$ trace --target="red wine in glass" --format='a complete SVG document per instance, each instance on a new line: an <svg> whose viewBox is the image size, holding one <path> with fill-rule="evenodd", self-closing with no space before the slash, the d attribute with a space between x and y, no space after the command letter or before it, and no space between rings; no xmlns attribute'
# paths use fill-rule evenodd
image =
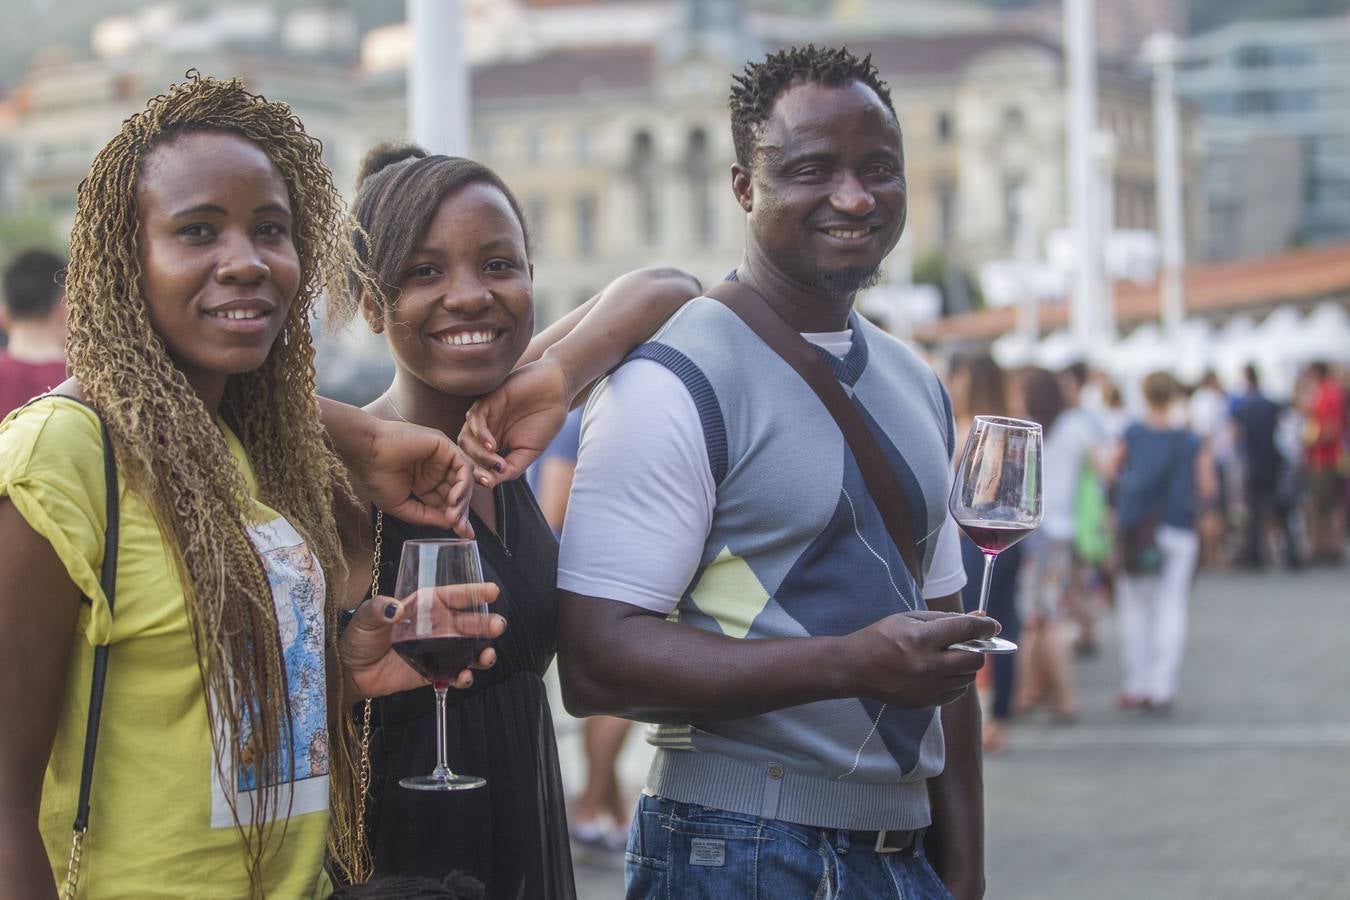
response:
<svg viewBox="0 0 1350 900"><path fill-rule="evenodd" d="M986 615L993 563L998 554L1024 538L1039 525L1042 517L1042 480L1041 473L1042 431L1038 423L1001 417L977 416L967 439L954 480L949 505L953 518L982 552L985 560L980 598L976 615ZM1015 643L994 636L955 644L953 648L986 653L1008 653L1017 650Z"/></svg>
<svg viewBox="0 0 1350 900"><path fill-rule="evenodd" d="M392 626L392 647L410 666L432 682L436 701L436 722L437 766L431 774L402 778L399 783L404 788L426 791L452 791L476 788L487 784L482 777L455 774L447 765L446 730L446 692L456 676L474 662L479 652L487 645L489 618L477 545L473 540L411 540L404 542L394 595L404 600L411 598L402 618Z"/></svg>
<svg viewBox="0 0 1350 900"><path fill-rule="evenodd" d="M1032 532L1035 528L1021 523L990 520L972 520L968 521L958 521L958 525L983 553L995 556L1014 545Z"/></svg>
<svg viewBox="0 0 1350 900"><path fill-rule="evenodd" d="M472 637L431 637L402 640L394 643L392 647L411 667L430 681L436 689L447 689L458 674L470 666L488 644L488 640Z"/></svg>

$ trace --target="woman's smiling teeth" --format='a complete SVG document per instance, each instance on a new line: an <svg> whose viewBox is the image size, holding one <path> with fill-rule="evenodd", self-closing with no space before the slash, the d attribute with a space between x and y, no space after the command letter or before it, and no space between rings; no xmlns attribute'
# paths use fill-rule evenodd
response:
<svg viewBox="0 0 1350 900"><path fill-rule="evenodd" d="M236 320L260 318L266 314L264 310L258 309L243 310L241 309L232 310L214 311L209 313L212 317L219 318Z"/></svg>
<svg viewBox="0 0 1350 900"><path fill-rule="evenodd" d="M494 330L466 331L440 334L435 336L440 342L454 346L473 345L491 343L496 337L499 331Z"/></svg>

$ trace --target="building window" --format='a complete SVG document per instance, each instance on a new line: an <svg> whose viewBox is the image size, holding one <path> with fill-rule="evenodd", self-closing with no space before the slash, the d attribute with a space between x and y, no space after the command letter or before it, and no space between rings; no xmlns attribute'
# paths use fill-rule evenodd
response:
<svg viewBox="0 0 1350 900"><path fill-rule="evenodd" d="M547 201L540 197L530 197L525 204L525 212L526 224L533 248L537 249L544 245L545 237L547 233L547 218L548 210Z"/></svg>
<svg viewBox="0 0 1350 900"><path fill-rule="evenodd" d="M956 186L952 181L942 180L937 185L938 227L940 240L944 242L951 240L956 233Z"/></svg>
<svg viewBox="0 0 1350 900"><path fill-rule="evenodd" d="M659 244L661 236L661 225L653 139L647 131L639 131L634 136L631 149L629 170L633 183L633 192L635 197L638 226L643 241L649 245Z"/></svg>
<svg viewBox="0 0 1350 900"><path fill-rule="evenodd" d="M1005 174L1003 178L1004 237L1006 245L1010 248L1014 246L1023 224L1025 196L1025 180L1021 175Z"/></svg>
<svg viewBox="0 0 1350 900"><path fill-rule="evenodd" d="M479 157L484 160L491 160L496 150L496 134L494 130L490 128L485 127L478 129L475 136L477 148L476 152Z"/></svg>
<svg viewBox="0 0 1350 900"><path fill-rule="evenodd" d="M690 194L690 207L692 231L695 241L702 246L710 246L716 242L716 220L712 201L711 178L711 162L707 132L701 128L696 128L689 132L686 163Z"/></svg>
<svg viewBox="0 0 1350 900"><path fill-rule="evenodd" d="M578 254L583 257L588 257L594 254L596 243L596 224L597 202L594 195L587 194L575 197L575 230Z"/></svg>
<svg viewBox="0 0 1350 900"><path fill-rule="evenodd" d="M1241 68L1267 68L1271 62L1270 48L1259 45L1249 45L1237 49L1237 65Z"/></svg>
<svg viewBox="0 0 1350 900"><path fill-rule="evenodd" d="M951 115L944 111L938 113L936 118L935 127L936 134L938 141L945 142L951 139L953 132L953 123Z"/></svg>
<svg viewBox="0 0 1350 900"><path fill-rule="evenodd" d="M542 159L544 142L542 132L537 128L529 128L526 132L524 137L525 149L525 159L527 163L536 164Z"/></svg>
<svg viewBox="0 0 1350 900"><path fill-rule="evenodd" d="M1267 90L1246 90L1239 94L1238 103L1239 112L1270 112L1274 107L1272 91Z"/></svg>

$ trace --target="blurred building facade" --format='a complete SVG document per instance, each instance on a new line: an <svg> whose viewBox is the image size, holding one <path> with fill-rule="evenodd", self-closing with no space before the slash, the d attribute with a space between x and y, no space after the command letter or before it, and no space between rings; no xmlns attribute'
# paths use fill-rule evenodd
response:
<svg viewBox="0 0 1350 900"><path fill-rule="evenodd" d="M781 32L772 41L750 29L740 40L730 40L723 29L699 35L697 13L709 14L710 3L688 5L689 17L661 41L603 47L565 47L528 59L477 65L472 78L474 155L498 170L517 192L537 237L538 298L553 315L571 307L625 269L654 261L682 266L706 281L719 278L737 262L744 219L730 192L730 167L734 159L726 106L729 77L752 48L770 49L795 39ZM1055 43L1023 33L965 28L957 32L847 40L852 50L871 55L891 89L904 133L910 210L905 264L927 259L954 271L972 271L989 259L1010 258L1025 216L1038 249L1065 223L1065 83L1063 54ZM1100 128L1111 136L1114 227L1134 230L1155 228L1155 182L1149 85L1123 68L1103 67L1099 82ZM392 133L400 131L402 69L389 70L384 104L372 94L366 100L367 115L383 118ZM822 40L818 26L795 40ZM1192 228L1203 228L1203 218L1190 216Z"/></svg>
<svg viewBox="0 0 1350 900"><path fill-rule="evenodd" d="M1187 41L1177 79L1177 92L1201 112L1197 133L1199 152L1206 161L1202 186L1209 227L1206 241L1196 247L1204 258L1223 259L1270 254L1294 245L1320 243L1350 237L1350 17L1235 23Z"/></svg>
<svg viewBox="0 0 1350 900"><path fill-rule="evenodd" d="M733 154L726 105L729 76L749 56L794 42L839 40L872 57L890 86L905 135L910 212L904 265L934 257L950 270L973 270L990 259L1011 258L1021 229L1029 228L1037 249L1066 221L1064 56L1054 39L999 28L989 12L970 5L869 0L829 3L829 17L817 18L807 4L752 8L740 0L463 0L472 70L473 153L501 173L518 194L534 232L541 320L555 318L630 267L654 263L676 264L711 282L737 263L744 219L729 190ZM181 14L163 3L136 16L112 18L95 28L93 59L42 59L0 107L0 205L9 210L39 210L70 222L75 188L93 155L127 116L191 67L216 75L242 74L251 89L291 103L309 132L322 140L339 189L350 196L359 161L370 145L405 135L406 26L392 25L360 35L340 6L272 12L266 4L242 4L204 17ZM1124 67L1103 65L1099 78L1100 129L1112 136L1111 178L1116 228L1154 228L1154 180L1149 85ZM1191 215L1191 242L1199 239L1205 217Z"/></svg>

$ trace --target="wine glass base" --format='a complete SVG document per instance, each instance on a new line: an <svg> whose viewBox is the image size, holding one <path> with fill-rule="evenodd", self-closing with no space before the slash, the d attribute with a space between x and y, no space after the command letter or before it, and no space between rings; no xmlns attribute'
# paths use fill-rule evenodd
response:
<svg viewBox="0 0 1350 900"><path fill-rule="evenodd" d="M486 785L486 780L476 776L452 775L444 778L431 775L402 778L399 783L401 787L414 790L425 791L453 791L473 789L482 787Z"/></svg>
<svg viewBox="0 0 1350 900"><path fill-rule="evenodd" d="M1016 643L997 637L991 638L975 639L951 645L948 649L957 649L986 654L1006 654L1014 652L1018 649Z"/></svg>

